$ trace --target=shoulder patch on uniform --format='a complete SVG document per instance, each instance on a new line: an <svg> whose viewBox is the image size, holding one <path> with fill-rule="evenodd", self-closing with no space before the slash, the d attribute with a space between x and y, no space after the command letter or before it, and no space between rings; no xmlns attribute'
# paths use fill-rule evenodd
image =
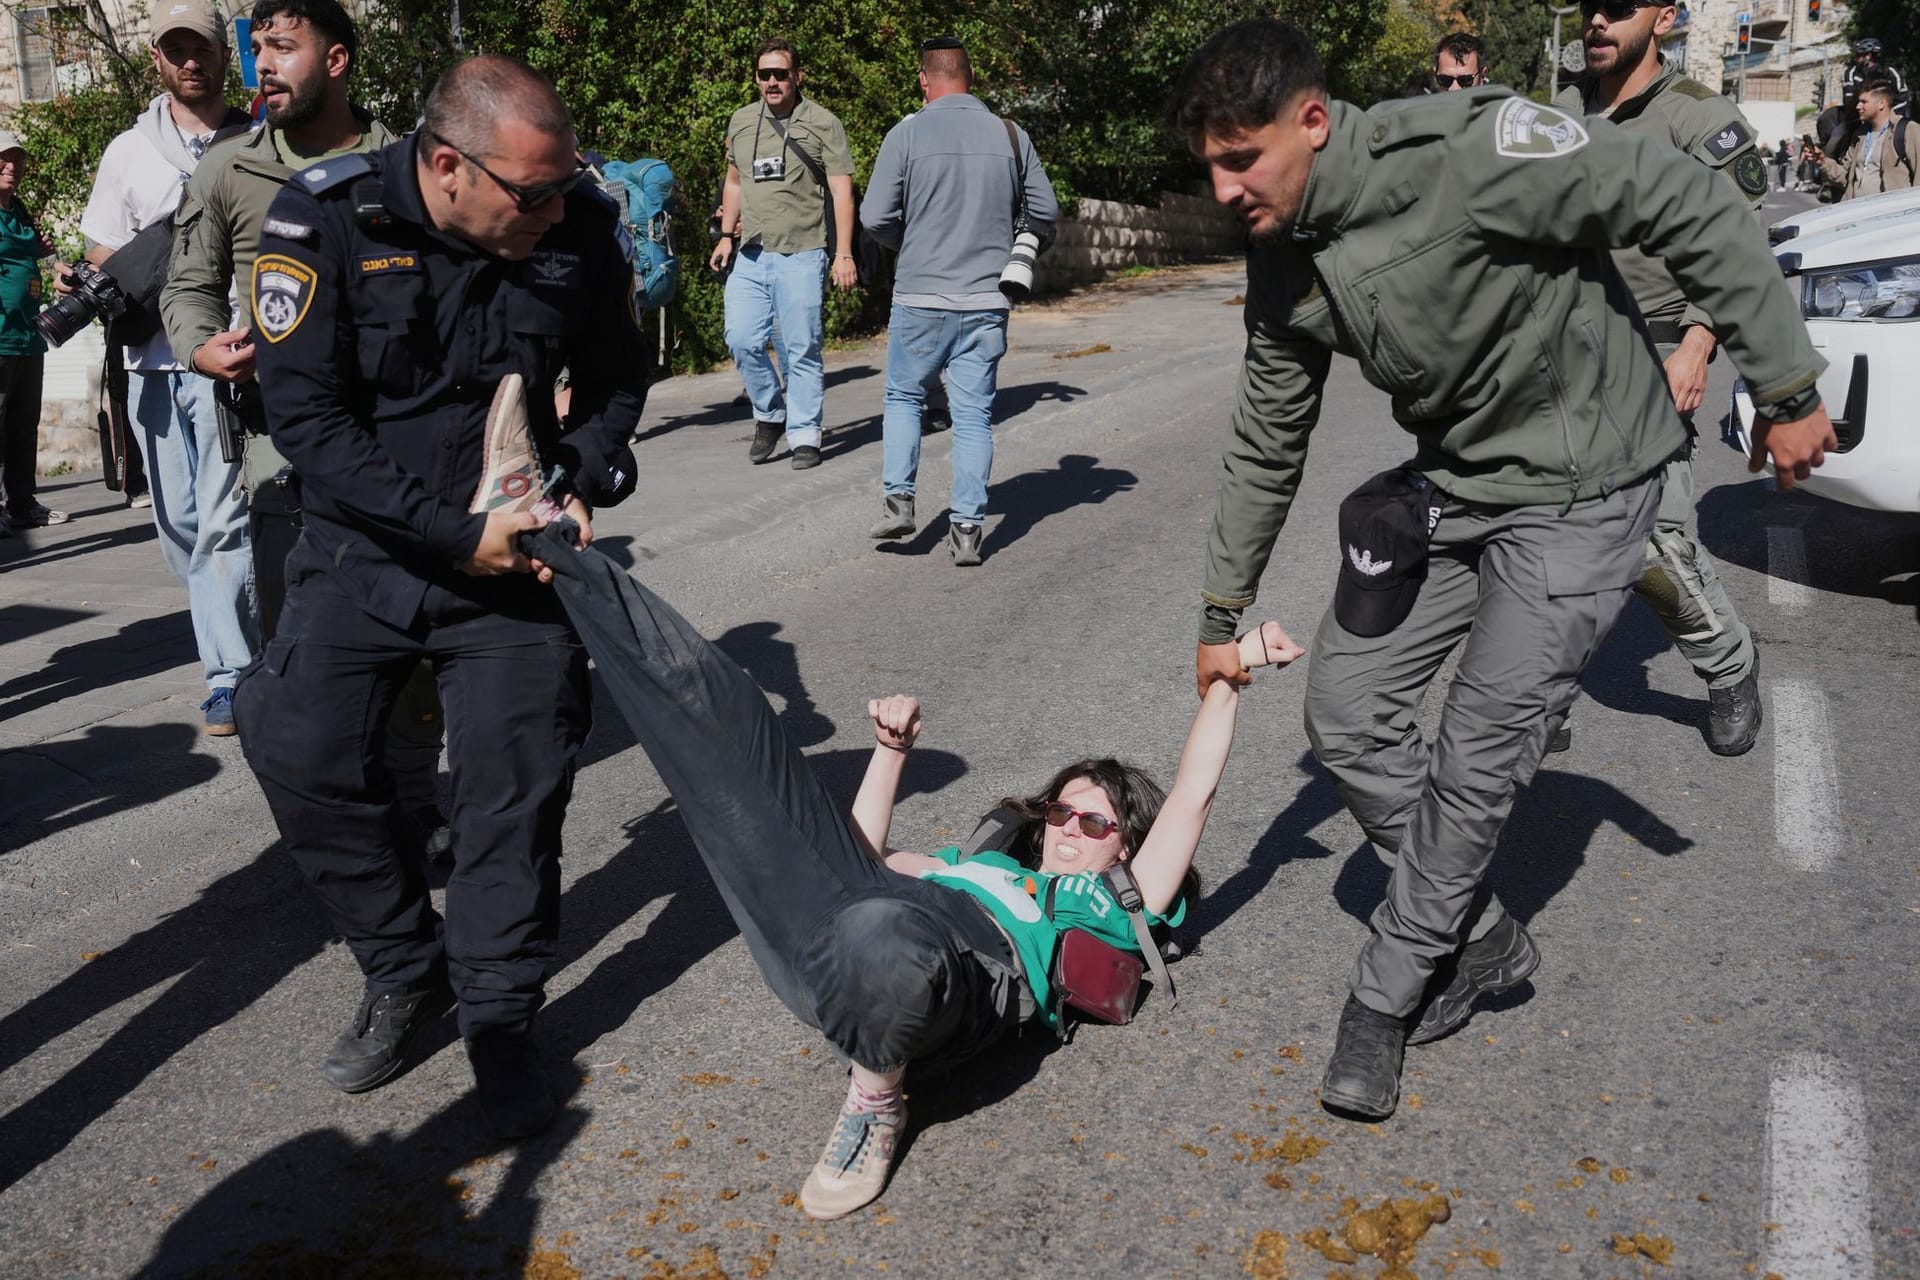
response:
<svg viewBox="0 0 1920 1280"><path fill-rule="evenodd" d="M1734 161L1732 171L1734 179L1743 192L1755 197L1764 196L1769 188L1764 162L1756 151L1748 150Z"/></svg>
<svg viewBox="0 0 1920 1280"><path fill-rule="evenodd" d="M300 241L311 239L314 234L314 228L309 225L269 216L262 225L262 234Z"/></svg>
<svg viewBox="0 0 1920 1280"><path fill-rule="evenodd" d="M312 194L317 195L336 188L349 181L373 172L373 167L364 155L355 154L335 158L306 168L294 175L292 182Z"/></svg>
<svg viewBox="0 0 1920 1280"><path fill-rule="evenodd" d="M1736 152L1751 142L1753 137L1751 129L1741 120L1734 120L1705 137L1700 144L1703 150L1716 161L1724 162Z"/></svg>
<svg viewBox="0 0 1920 1280"><path fill-rule="evenodd" d="M295 331L306 315L314 295L317 276L312 268L286 255L269 253L260 256L254 263L252 281L252 309L256 325L267 342L277 343Z"/></svg>
<svg viewBox="0 0 1920 1280"><path fill-rule="evenodd" d="M1548 158L1570 154L1585 146L1589 140L1588 132L1580 122L1555 109L1519 97L1510 97L1503 101L1495 118L1495 141L1497 155L1515 159Z"/></svg>

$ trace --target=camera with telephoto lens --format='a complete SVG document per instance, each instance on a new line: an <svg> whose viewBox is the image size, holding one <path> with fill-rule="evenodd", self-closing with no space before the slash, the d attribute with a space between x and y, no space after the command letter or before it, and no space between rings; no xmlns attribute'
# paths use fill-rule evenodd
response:
<svg viewBox="0 0 1920 1280"><path fill-rule="evenodd" d="M1033 286L1035 261L1040 249L1039 237L1023 224L1017 228L1009 260L998 282L999 289L1011 301L1020 302L1028 299Z"/></svg>
<svg viewBox="0 0 1920 1280"><path fill-rule="evenodd" d="M74 263L68 275L73 287L71 291L37 314L32 323L49 346L60 347L95 319L110 320L126 310L127 299L118 282L101 268L82 260Z"/></svg>

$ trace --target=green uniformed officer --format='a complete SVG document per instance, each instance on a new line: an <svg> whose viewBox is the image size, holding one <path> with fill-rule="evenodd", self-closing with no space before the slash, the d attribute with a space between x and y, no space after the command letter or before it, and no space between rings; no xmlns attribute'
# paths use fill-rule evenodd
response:
<svg viewBox="0 0 1920 1280"><path fill-rule="evenodd" d="M1633 295L1663 359L1669 391L1687 429L1687 444L1666 464L1662 501L1636 593L1652 607L1709 690L1708 745L1718 755L1740 755L1754 746L1762 721L1755 646L1694 532L1695 491L1691 462L1696 448L1693 415L1702 401L1709 361L1719 342L1709 316L1687 299L1662 260L1634 245L1614 251L1614 264ZM1570 114L1604 116L1622 130L1677 149L1724 176L1749 206L1757 207L1769 188L1752 129L1733 102L1685 76L1661 57L1658 40L1676 21L1676 5L1582 0L1588 79L1563 91L1554 104Z"/></svg>
<svg viewBox="0 0 1920 1280"><path fill-rule="evenodd" d="M1216 196L1249 224L1248 340L1209 545L1197 666L1198 684L1248 678L1230 641L1254 594L1300 479L1332 351L1353 357L1415 440L1407 468L1366 485L1342 506L1342 585L1313 645L1306 714L1313 748L1379 852L1396 863L1355 970L1321 1097L1333 1109L1378 1119L1396 1107L1404 1043L1457 1029L1477 994L1517 983L1538 961L1533 942L1480 886L1516 789L1530 780L1584 668L1641 575L1665 465L1687 438L1640 319L1608 257L1609 249L1639 243L1660 258L1707 314L1750 384L1761 415L1751 467L1770 452L1786 489L1836 445L1814 383L1822 365L1748 209L1725 182L1672 149L1489 87L1386 104L1367 112L1326 99L1321 64L1306 38L1282 21L1248 21L1219 32L1187 64L1171 106L1171 122L1209 166ZM1427 686L1456 646L1461 656L1433 745L1424 743L1413 717Z"/></svg>

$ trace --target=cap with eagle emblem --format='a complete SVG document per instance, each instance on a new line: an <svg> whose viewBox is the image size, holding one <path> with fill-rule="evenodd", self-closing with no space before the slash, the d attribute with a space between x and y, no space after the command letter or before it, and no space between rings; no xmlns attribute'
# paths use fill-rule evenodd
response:
<svg viewBox="0 0 1920 1280"><path fill-rule="evenodd" d="M1342 501L1339 513L1339 531L1343 552L1335 599L1335 618L1344 629L1360 637L1377 637L1395 630L1409 615L1426 575L1427 545L1446 498L1423 474L1403 467L1376 474Z"/></svg>

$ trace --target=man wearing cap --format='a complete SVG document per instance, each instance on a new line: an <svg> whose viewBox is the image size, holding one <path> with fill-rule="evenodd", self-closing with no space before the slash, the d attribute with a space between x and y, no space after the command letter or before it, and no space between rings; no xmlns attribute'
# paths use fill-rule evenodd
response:
<svg viewBox="0 0 1920 1280"><path fill-rule="evenodd" d="M240 490L238 460L225 460L219 443L212 381L175 360L164 330L130 337L120 322L110 326L109 343L122 351L128 378L128 408L153 497L152 513L164 560L189 593L189 608L209 697L201 706L208 734L233 734L230 696L237 674L258 651L258 637L245 495ZM164 89L130 128L108 143L80 224L88 262L100 266L144 229L172 216L200 159L223 133L245 131L249 117L224 99L230 52L225 21L203 0L162 0L154 9L151 57Z"/></svg>
<svg viewBox="0 0 1920 1280"><path fill-rule="evenodd" d="M1612 263L1632 294L1662 358L1669 394L1686 430L1686 443L1667 461L1660 508L1636 594L1652 608L1708 690L1707 746L1717 755L1737 756L1753 748L1762 724L1757 648L1695 533L1694 414L1702 402L1709 363L1720 343L1712 318L1690 302L1662 260L1633 245L1613 250ZM1686 76L1660 52L1660 39L1671 30L1678 12L1675 4L1643 4L1616 20L1604 5L1589 4L1583 34L1588 77L1562 91L1554 105L1571 116L1604 117L1627 132L1680 151L1718 175L1749 208L1757 208L1769 189L1753 130L1733 102Z"/></svg>
<svg viewBox="0 0 1920 1280"><path fill-rule="evenodd" d="M55 251L17 198L18 186L26 171L26 152L19 138L11 132L0 131L0 477L5 489L5 515L0 520L0 537L11 536L12 527L31 528L66 522L67 514L47 509L37 502L36 475L45 343L32 323L42 299L41 260Z"/></svg>
<svg viewBox="0 0 1920 1280"><path fill-rule="evenodd" d="M772 39L759 46L754 72L762 100L733 112L726 128L727 162L720 215L721 236L708 261L713 271L727 273L724 304L726 339L752 405L755 433L747 456L755 465L769 461L784 434L795 470L819 465L824 392L824 280L850 291L857 283L854 243L853 161L841 120L802 92L804 73L795 47L786 40ZM780 374L766 352L777 328Z"/></svg>
<svg viewBox="0 0 1920 1280"><path fill-rule="evenodd" d="M882 519L869 530L873 538L899 538L915 532L915 490L923 414L929 388L946 375L952 425L953 488L947 545L955 565L979 565L992 451L991 417L999 360L1006 351L1009 298L999 285L1020 229L1035 235L1035 253L1051 242L1058 213L1054 192L1026 133L971 95L972 71L962 43L949 35L926 42L918 78L926 105L886 134L861 209L861 219L876 240L899 250L889 334L885 404Z"/></svg>
<svg viewBox="0 0 1920 1280"><path fill-rule="evenodd" d="M1760 409L1752 468L1771 454L1784 490L1837 447L1815 383L1823 365L1744 201L1724 180L1670 147L1488 87L1362 110L1327 98L1319 56L1298 29L1279 21L1249 21L1218 32L1188 62L1172 98L1171 123L1209 167L1215 196L1244 217L1250 232L1245 355L1208 550L1196 668L1198 684L1249 680L1232 643L1240 614L1252 602L1301 477L1333 351L1352 357L1414 439L1414 458L1355 493L1341 509L1341 581L1312 648L1305 723L1316 754L1392 873L1354 971L1320 1099L1339 1113L1379 1120L1396 1109L1404 1047L1458 1030L1480 994L1517 985L1538 965L1538 947L1481 884L1518 788L1530 781L1588 663L1641 575L1659 507L1664 464L1687 440L1644 325L1611 264L1610 250L1637 243L1659 258L1717 324ZM1454 651L1460 658L1432 744L1415 719L1427 688Z"/></svg>

